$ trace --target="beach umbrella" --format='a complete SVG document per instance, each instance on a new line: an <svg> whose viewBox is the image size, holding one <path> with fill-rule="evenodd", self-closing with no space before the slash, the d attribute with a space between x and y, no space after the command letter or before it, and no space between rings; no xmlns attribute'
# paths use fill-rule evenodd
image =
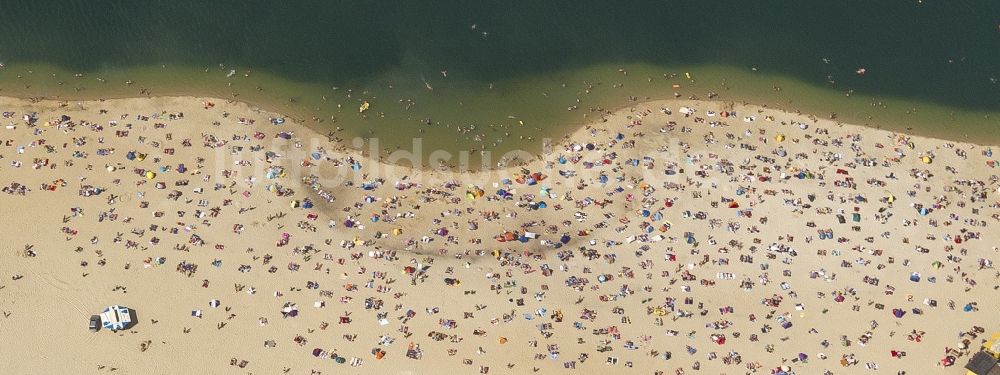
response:
<svg viewBox="0 0 1000 375"><path fill-rule="evenodd" d="M783 142L785 139L785 135L781 134L780 134L775 137L775 140L779 142Z"/></svg>
<svg viewBox="0 0 1000 375"><path fill-rule="evenodd" d="M963 307L963 311L965 312L969 312L973 310L974 308L974 307L970 302Z"/></svg>
<svg viewBox="0 0 1000 375"><path fill-rule="evenodd" d="M156 176L155 172L151 171L147 171L145 174L145 177L150 180L152 180Z"/></svg>
<svg viewBox="0 0 1000 375"><path fill-rule="evenodd" d="M905 315L905 311L897 308L898 309L893 309L893 315L897 318L901 318Z"/></svg>
<svg viewBox="0 0 1000 375"><path fill-rule="evenodd" d="M220 305L220 301L214 299L210 301L209 304L210 307L216 308Z"/></svg>
<svg viewBox="0 0 1000 375"><path fill-rule="evenodd" d="M127 160L131 160L129 161L136 159L136 155L137 156L135 151L129 151L126 155Z"/></svg>
<svg viewBox="0 0 1000 375"><path fill-rule="evenodd" d="M560 239L560 242L564 244L567 244L570 240L570 236L566 234L563 234Z"/></svg>
<svg viewBox="0 0 1000 375"><path fill-rule="evenodd" d="M394 228L392 231L393 234L396 235L401 235L403 231L402 230L401 228Z"/></svg>
<svg viewBox="0 0 1000 375"><path fill-rule="evenodd" d="M931 157L927 156L923 156L922 155L921 160L924 164L931 164L933 160Z"/></svg>
<svg viewBox="0 0 1000 375"><path fill-rule="evenodd" d="M343 222L343 225L348 228L352 228L354 226L354 222L352 220L348 219Z"/></svg>
<svg viewBox="0 0 1000 375"><path fill-rule="evenodd" d="M188 170L187 169L184 164L179 164L177 167L177 172L180 173L184 173Z"/></svg>
<svg viewBox="0 0 1000 375"><path fill-rule="evenodd" d="M538 208L541 209L547 208L547 203L543 201L544 202L539 202L537 205Z"/></svg>
<svg viewBox="0 0 1000 375"><path fill-rule="evenodd" d="M311 202L312 201L307 199L302 202L302 208L307 209L314 207L314 204Z"/></svg>
<svg viewBox="0 0 1000 375"><path fill-rule="evenodd" d="M315 348L312 352L313 356L318 357L319 357L323 354L323 350L320 348Z"/></svg>

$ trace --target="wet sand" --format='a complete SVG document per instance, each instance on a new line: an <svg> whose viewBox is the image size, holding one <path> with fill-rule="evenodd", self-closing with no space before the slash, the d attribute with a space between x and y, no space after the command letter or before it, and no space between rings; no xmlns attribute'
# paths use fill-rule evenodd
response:
<svg viewBox="0 0 1000 375"><path fill-rule="evenodd" d="M904 135L752 106L706 101L654 101L611 113L591 113L596 121L552 145L551 151L528 164L474 174L395 167L367 159L290 120L272 124L279 115L218 99L168 97L63 103L0 99L0 185L4 244L0 249L0 344L10 373L292 373L591 373L602 371L643 374L764 372L783 366L799 374L867 372L960 373L966 358L958 343L974 348L995 330L1000 274L995 270L998 180L990 147ZM88 332L86 319L115 303L135 310L136 324L119 332ZM956 357L957 367L935 367L948 355Z"/></svg>

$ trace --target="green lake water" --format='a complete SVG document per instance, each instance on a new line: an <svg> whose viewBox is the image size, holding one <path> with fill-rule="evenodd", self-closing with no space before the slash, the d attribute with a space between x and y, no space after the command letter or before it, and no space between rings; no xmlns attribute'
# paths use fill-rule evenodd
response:
<svg viewBox="0 0 1000 375"><path fill-rule="evenodd" d="M838 120L951 139L1000 145L1000 1L645 1L623 2L575 1L390 2L368 1L81 1L5 0L0 18L0 95L75 99L162 95L190 95L234 98L297 118L323 132L341 127L340 138L377 138L381 148L410 148L413 138L421 138L424 150L470 151L475 163L481 150L490 150L494 157L516 148L539 153L542 138L556 138L597 116L588 108L619 108L636 99L718 95L719 100L752 102L826 116L836 112ZM364 117L357 109L364 100L372 104Z"/></svg>

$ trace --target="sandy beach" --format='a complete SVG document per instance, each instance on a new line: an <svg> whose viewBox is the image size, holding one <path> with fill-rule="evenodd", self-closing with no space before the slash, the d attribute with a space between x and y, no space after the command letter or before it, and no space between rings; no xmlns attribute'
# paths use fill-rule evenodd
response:
<svg viewBox="0 0 1000 375"><path fill-rule="evenodd" d="M276 114L225 100L185 96L77 102L40 101L0 98L0 229L0 346L6 374L532 374L613 372L627 374L772 374L785 365L787 374L961 374L969 353L1000 328L1000 272L994 267L1000 253L997 159L990 147L912 136L737 103L677 100L650 101L611 113L591 109L592 123L523 156L538 154L532 161L471 174L437 169L458 159L426 150L373 160L332 139ZM128 306L135 314L127 329L88 331L87 320L110 305Z"/></svg>

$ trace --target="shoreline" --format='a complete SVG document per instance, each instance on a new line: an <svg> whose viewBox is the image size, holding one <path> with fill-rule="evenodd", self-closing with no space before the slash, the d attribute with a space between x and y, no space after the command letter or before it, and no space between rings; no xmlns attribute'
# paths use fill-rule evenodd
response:
<svg viewBox="0 0 1000 375"><path fill-rule="evenodd" d="M611 117L638 107L653 105L680 105L684 103L701 103L711 106L731 108L737 107L761 113L768 112L772 116L780 114L788 116L804 116L815 122L824 122L840 127L856 127L897 135L904 135L932 141L963 143L983 147L1000 147L1000 143L979 143L968 140L959 140L935 137L914 133L885 129L880 126L874 126L846 123L833 119L820 117L799 111L766 105L756 104L743 100L737 101L672 98L638 101L611 108L605 108L600 112L590 112L598 117L569 127L570 131L552 140L548 147L559 146L573 135L591 126L600 125L600 119ZM188 95L156 95L111 97L99 99L84 99L80 100L42 97L34 98L26 98L0 95L0 102L11 101L29 105L84 103L100 103L118 101L143 100L193 100L205 102L219 102L250 110L255 113L264 113L278 117L287 117L286 113L267 108L266 104L240 100ZM319 136L324 136L313 121L306 119L290 118L296 126L302 126ZM370 159L370 152L347 145L348 140L335 143L339 151L347 150ZM547 155L542 151L531 153L532 159L519 164L499 169L507 169L536 162ZM457 170L452 166L447 169L448 172L487 172L498 168L492 168ZM392 153L385 153L385 148L381 148L377 159L380 164ZM423 172L441 172L442 170L429 165L417 169ZM320 127L327 132L326 138L336 133L331 129ZM386 163L393 167L404 167L404 165ZM522 152L525 150L513 150L509 152ZM740 120L732 117L733 122Z"/></svg>
<svg viewBox="0 0 1000 375"><path fill-rule="evenodd" d="M593 121L572 113L601 116L602 112L587 112L597 107L614 112L645 101L627 102L626 97L669 99L675 91L683 99L720 94L723 102L749 103L793 113L829 113L835 110L844 123L940 139L984 145L1000 144L992 129L1000 125L1000 113L983 110L961 109L903 98L883 98L870 94L854 93L850 86L825 86L767 73L745 73L730 67L711 65L691 67L691 80L676 72L688 69L681 67L662 67L637 64L627 66L627 73L615 72L614 65L601 65L560 72L551 77L532 77L505 82L505 95L529 98L541 91L553 97L537 98L549 110L540 110L534 99L518 99L513 102L498 99L491 89L478 94L481 98L462 104L462 93L472 89L469 82L451 83L439 79L437 92L414 89L404 73L394 71L358 87L351 97L348 87L332 91L319 85L285 80L262 71L248 78L222 79L222 71L207 73L194 87L213 94L203 96L189 90L153 80L151 90L155 97L211 97L221 101L237 100L268 111L297 117L300 123L322 134L342 126L349 137L375 135L388 141L385 148L410 147L408 139L423 136L429 139L456 138L464 146L459 150L439 141L435 147L458 151L471 151L473 159L479 159L478 151L484 149L499 153L514 149L540 149L537 136L548 134L558 139ZM28 81L41 90L70 91L47 100L66 101L141 98L133 92L99 96L82 91L75 95L67 88L75 85L92 86L69 76L69 71L56 70L68 86L54 86L52 78L38 72ZM376 111L371 119L361 119L353 109L363 100L372 100ZM416 99L415 113L395 107L395 99ZM573 97L583 100L577 110L566 112L554 109L572 103ZM202 77L201 69L181 66L168 68ZM157 72L158 66L139 67L138 79ZM0 95L21 98L34 96L16 89ZM595 85L593 94L581 92L580 81ZM529 125L522 128L508 118L512 115L523 118ZM427 127L417 120L426 117L441 121ZM522 131L531 127L547 127L554 123L553 130ZM125 72L110 73L120 79L132 77ZM534 136L534 141L517 140L518 136ZM386 129L401 129L400 138ZM263 93L253 91L254 85L264 86ZM441 118L446 113L470 114ZM494 107L504 107L499 111L482 114ZM477 138L494 140L493 147ZM681 89L672 89L670 84L680 84ZM537 88L530 79L541 80ZM223 93L240 94L234 99ZM117 87L111 91L132 91ZM479 128L470 131L468 124ZM300 101L287 103L293 97ZM651 81L640 79L648 75ZM959 131L948 131L956 126Z"/></svg>

